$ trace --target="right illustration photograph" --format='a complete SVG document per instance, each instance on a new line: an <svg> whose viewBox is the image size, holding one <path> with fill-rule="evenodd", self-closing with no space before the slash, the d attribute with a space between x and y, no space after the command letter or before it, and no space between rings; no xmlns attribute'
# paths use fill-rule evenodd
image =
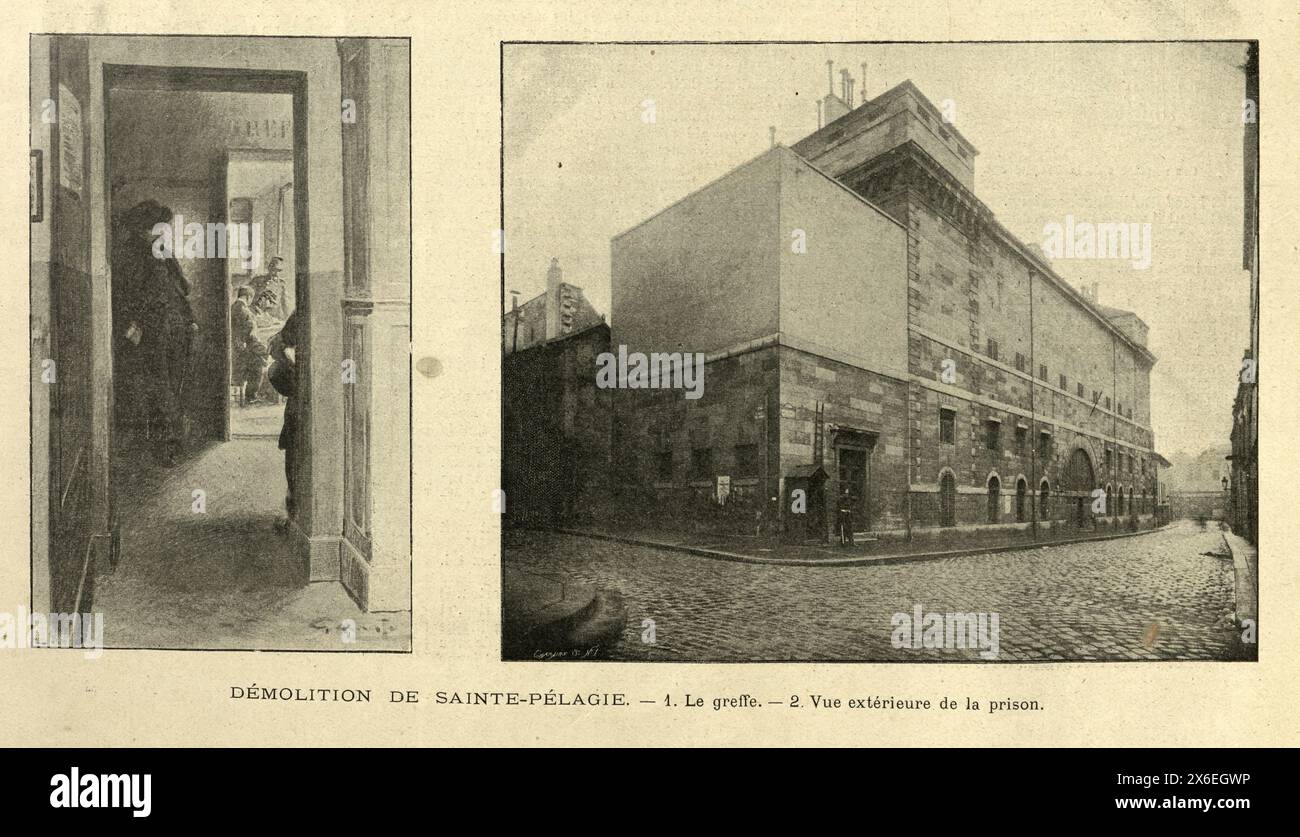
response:
<svg viewBox="0 0 1300 837"><path fill-rule="evenodd" d="M1259 322L1259 54L1255 41L1174 42L820 43L503 43L501 52L502 260L502 659L534 661L1013 663L1258 660L1257 477Z"/></svg>

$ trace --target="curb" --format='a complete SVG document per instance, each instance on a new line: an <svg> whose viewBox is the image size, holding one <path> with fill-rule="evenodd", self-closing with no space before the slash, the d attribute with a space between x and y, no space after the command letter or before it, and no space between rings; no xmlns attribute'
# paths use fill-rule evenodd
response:
<svg viewBox="0 0 1300 837"><path fill-rule="evenodd" d="M549 530L562 534L681 552L729 562L785 566L831 567L889 565L1025 550L1032 550L1083 543L1113 540L1155 533L1170 528L1171 523L1157 528L1141 531L1039 543L1006 545L971 549L923 553L817 559L791 558L770 558L682 544L562 528Z"/></svg>
<svg viewBox="0 0 1300 837"><path fill-rule="evenodd" d="M1257 603L1258 596L1257 581L1250 578L1250 568L1244 555L1234 548L1226 535L1221 535L1223 543L1231 558L1234 576L1233 593L1234 604L1233 621L1241 628L1243 619L1252 619L1258 622ZM1250 610L1243 612L1243 593Z"/></svg>

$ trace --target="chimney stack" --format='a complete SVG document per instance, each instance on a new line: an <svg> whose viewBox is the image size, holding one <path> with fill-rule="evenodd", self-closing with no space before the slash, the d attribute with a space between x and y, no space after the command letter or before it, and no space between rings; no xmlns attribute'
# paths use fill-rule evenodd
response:
<svg viewBox="0 0 1300 837"><path fill-rule="evenodd" d="M769 132L770 148L774 148L776 144L776 126L769 126Z"/></svg>
<svg viewBox="0 0 1300 837"><path fill-rule="evenodd" d="M560 286L563 281L563 273L557 258L553 257L547 273L547 291L545 307L545 338L549 340L560 335Z"/></svg>
<svg viewBox="0 0 1300 837"><path fill-rule="evenodd" d="M862 72L861 88L862 104L866 104L868 100L867 91L867 63L863 61L860 65Z"/></svg>
<svg viewBox="0 0 1300 837"><path fill-rule="evenodd" d="M833 60L827 60L828 80L828 95L833 96L834 92L833 64Z"/></svg>
<svg viewBox="0 0 1300 837"><path fill-rule="evenodd" d="M849 73L847 69L842 68L840 72L841 76L841 100L847 105L851 105L849 97Z"/></svg>

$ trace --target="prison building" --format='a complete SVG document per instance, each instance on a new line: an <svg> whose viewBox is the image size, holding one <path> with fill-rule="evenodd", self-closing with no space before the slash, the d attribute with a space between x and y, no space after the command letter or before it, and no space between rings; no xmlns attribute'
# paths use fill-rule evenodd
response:
<svg viewBox="0 0 1300 837"><path fill-rule="evenodd" d="M951 528L1129 525L1150 521L1157 480L1149 405L1149 374L1155 358L1147 347L1147 327L1136 314L1100 304L1094 288L1075 290L1037 252L1010 234L975 194L974 148L910 81L855 107L832 92L818 106L827 123L792 147L777 146L617 236L612 241L611 343L633 352L705 352L704 397L692 401L673 389L621 389L613 399L613 484L624 498L666 514L687 512L742 527L820 539L832 532L839 507L851 508L856 530L883 533Z"/></svg>

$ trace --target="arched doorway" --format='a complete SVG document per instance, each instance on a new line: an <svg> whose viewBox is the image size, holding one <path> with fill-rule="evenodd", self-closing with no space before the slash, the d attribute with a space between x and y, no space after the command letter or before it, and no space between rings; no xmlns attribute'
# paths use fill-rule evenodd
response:
<svg viewBox="0 0 1300 837"><path fill-rule="evenodd" d="M948 527L955 526L955 498L956 494L955 479L951 472L945 472L940 479L940 489L939 493L940 507L940 522L942 526Z"/></svg>
<svg viewBox="0 0 1300 837"><path fill-rule="evenodd" d="M1022 477L1018 479L1016 487L1016 498L1015 513L1017 522L1025 522L1027 518L1026 510L1027 502L1027 492L1028 490L1027 481Z"/></svg>
<svg viewBox="0 0 1300 837"><path fill-rule="evenodd" d="M1000 480L995 474L989 477L988 486L988 499L987 522L991 524L995 524L999 522L1000 516Z"/></svg>
<svg viewBox="0 0 1300 837"><path fill-rule="evenodd" d="M1064 475L1062 490L1073 501L1074 507L1073 523L1082 526L1091 520L1090 507L1091 493L1096 484L1094 470L1088 453L1083 448L1076 448L1068 460Z"/></svg>
<svg viewBox="0 0 1300 837"><path fill-rule="evenodd" d="M1039 519L1044 520L1049 520L1049 508L1050 486L1048 479L1043 479L1040 485L1039 492Z"/></svg>

